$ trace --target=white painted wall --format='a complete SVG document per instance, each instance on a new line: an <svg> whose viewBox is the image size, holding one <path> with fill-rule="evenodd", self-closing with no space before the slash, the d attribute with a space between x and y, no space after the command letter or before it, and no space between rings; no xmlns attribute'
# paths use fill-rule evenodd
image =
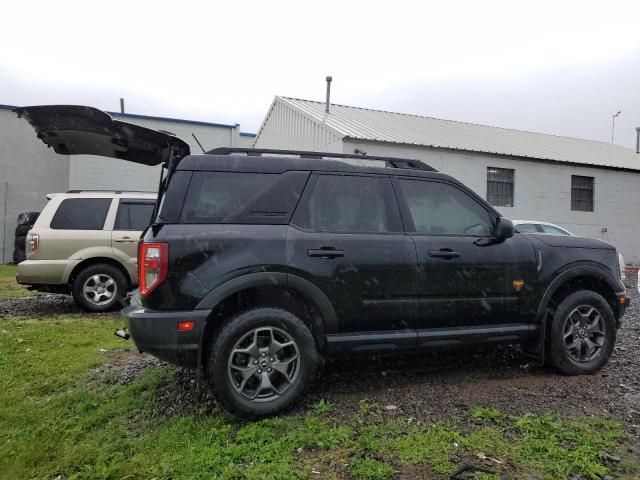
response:
<svg viewBox="0 0 640 480"><path fill-rule="evenodd" d="M255 148L278 149L285 148L291 150L330 152L336 153L342 151L342 139L332 132L306 117L276 98L269 111L261 127L255 143Z"/></svg>
<svg viewBox="0 0 640 480"><path fill-rule="evenodd" d="M627 263L640 264L640 173L512 159L482 154L453 152L426 148L378 143L345 141L343 148L344 153L352 153L356 147L372 155L393 156L423 160L441 172L451 175L471 188L486 199L487 166L515 169L514 182L514 207L496 207L506 218L547 221L565 227L575 234L604 240L613 244L621 251ZM581 175L594 177L594 212L581 212L571 211L571 175ZM603 227L608 231L603 234ZM640 167L640 154L638 160Z"/></svg>
<svg viewBox="0 0 640 480"><path fill-rule="evenodd" d="M27 211L40 211L47 201L46 193L68 190L69 182L69 157L56 154L52 149L48 149L37 137L33 129L26 121L17 118L10 108L0 107L0 264L12 261L17 214Z"/></svg>

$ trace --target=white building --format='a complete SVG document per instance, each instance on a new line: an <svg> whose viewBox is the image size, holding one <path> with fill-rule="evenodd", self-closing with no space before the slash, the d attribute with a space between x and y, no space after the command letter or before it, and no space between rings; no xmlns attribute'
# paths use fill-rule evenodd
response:
<svg viewBox="0 0 640 480"><path fill-rule="evenodd" d="M605 240L617 246L628 263L639 263L640 256L640 155L632 150L607 143L458 122L419 116L331 104L327 114L326 103L276 96L255 138L255 147L367 154L419 159L435 168L460 180L492 203L506 218L547 221L561 225L576 234Z"/></svg>
<svg viewBox="0 0 640 480"><path fill-rule="evenodd" d="M62 192L72 189L99 189L156 191L160 173L159 167L150 167L110 158L84 155L70 156L58 155L37 138L34 130L25 119L20 119L12 112L13 106L0 105L0 264L12 261L16 220L19 213L27 211L40 211L46 202L46 193ZM169 118L109 112L115 119L173 133L188 143L194 154L202 151L194 138L194 134L205 150L221 147L245 147L253 145L255 134L241 132L239 126Z"/></svg>

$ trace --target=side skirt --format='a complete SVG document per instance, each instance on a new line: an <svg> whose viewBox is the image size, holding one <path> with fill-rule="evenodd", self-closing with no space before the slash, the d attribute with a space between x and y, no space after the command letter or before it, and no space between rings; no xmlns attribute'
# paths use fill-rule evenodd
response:
<svg viewBox="0 0 640 480"><path fill-rule="evenodd" d="M459 327L447 329L398 330L337 334L330 334L326 336L329 351L333 353L351 353L384 352L419 350L435 350L459 347L469 345L485 345L505 343L518 343L531 341L535 336L539 326L530 324L500 324L496 325L473 327Z"/></svg>

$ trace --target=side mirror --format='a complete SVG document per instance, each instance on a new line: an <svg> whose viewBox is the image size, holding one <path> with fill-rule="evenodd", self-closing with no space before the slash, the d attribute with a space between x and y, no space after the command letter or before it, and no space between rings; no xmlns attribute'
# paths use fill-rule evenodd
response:
<svg viewBox="0 0 640 480"><path fill-rule="evenodd" d="M495 232L495 236L498 241L503 241L509 238L513 237L515 228L511 220L507 219L503 217L499 217Z"/></svg>

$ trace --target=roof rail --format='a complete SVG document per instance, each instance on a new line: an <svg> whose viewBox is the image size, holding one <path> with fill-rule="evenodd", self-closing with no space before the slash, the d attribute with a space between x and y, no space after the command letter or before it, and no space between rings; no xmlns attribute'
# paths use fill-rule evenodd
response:
<svg viewBox="0 0 640 480"><path fill-rule="evenodd" d="M101 189L87 189L77 190L68 190L64 193L111 193L115 194L132 193L155 194L158 192L150 191L123 190Z"/></svg>
<svg viewBox="0 0 640 480"><path fill-rule="evenodd" d="M394 168L411 169L430 171L436 172L437 170L420 160L391 157L376 156L356 154L321 152L298 151L292 150L266 149L240 148L221 147L205 152L208 154L222 155L239 154L244 154L248 156L277 155L297 156L301 158L316 159L333 159L331 158L377 161L385 162L386 166Z"/></svg>

